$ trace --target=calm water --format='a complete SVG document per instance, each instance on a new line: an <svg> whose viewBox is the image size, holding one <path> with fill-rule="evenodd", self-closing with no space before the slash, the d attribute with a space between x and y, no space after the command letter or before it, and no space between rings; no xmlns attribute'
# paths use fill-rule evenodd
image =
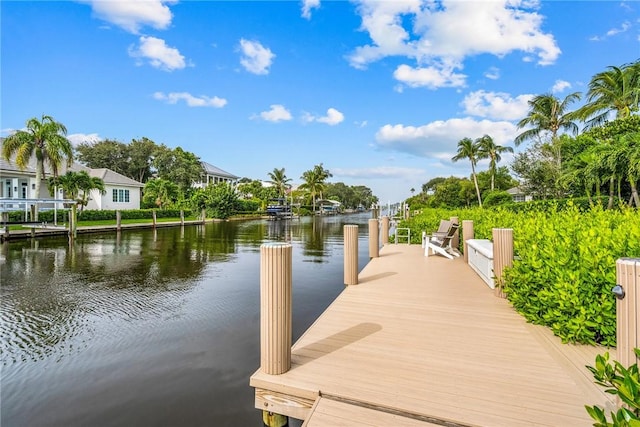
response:
<svg viewBox="0 0 640 427"><path fill-rule="evenodd" d="M121 234L81 235L72 247L65 238L17 241L2 244L0 295L1 406L0 421L1 427L24 426L261 426L261 413L253 407L253 389L248 386L249 377L259 366L259 247L267 241L290 241L293 245L293 295L294 341L343 289L343 224L359 224L359 269L368 262L367 223L370 214L284 221L254 221L221 223L140 231L125 231Z"/></svg>

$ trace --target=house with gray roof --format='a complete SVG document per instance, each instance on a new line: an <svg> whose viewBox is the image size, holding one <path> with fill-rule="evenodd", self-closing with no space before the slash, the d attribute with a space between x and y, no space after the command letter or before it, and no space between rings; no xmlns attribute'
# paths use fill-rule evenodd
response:
<svg viewBox="0 0 640 427"><path fill-rule="evenodd" d="M109 169L92 169L74 162L68 169L65 164L61 165L58 175L63 175L68 171L86 171L90 176L102 179L105 185L106 192L102 194L95 189L91 192L86 209L103 210L117 210L140 209L141 193L144 184L127 177ZM36 162L34 157L24 169L19 168L11 158L9 162L0 157L0 199L15 199L18 203L20 199L59 200L64 198L61 189L57 190L57 194L51 195L48 190L47 179L53 175L51 169L45 164L45 175L40 186L40 194L35 194L36 184Z"/></svg>
<svg viewBox="0 0 640 427"><path fill-rule="evenodd" d="M204 170L204 174L201 178L201 181L193 184L193 187L200 188L204 188L210 184L214 185L221 182L227 182L233 185L236 184L240 177L236 176L217 167L209 163L202 161L202 165Z"/></svg>

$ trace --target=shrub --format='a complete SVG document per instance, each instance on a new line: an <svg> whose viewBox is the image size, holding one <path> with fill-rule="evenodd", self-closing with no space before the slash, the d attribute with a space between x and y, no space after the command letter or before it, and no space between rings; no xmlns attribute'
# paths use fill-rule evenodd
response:
<svg viewBox="0 0 640 427"><path fill-rule="evenodd" d="M609 361L609 354L608 352L603 355L596 356L596 367L586 366L592 373L595 379L595 383L606 388L606 392L617 396L625 404L615 413L611 413L611 423L607 422L607 417L602 409L596 406L585 406L586 409L590 416L597 422L593 424L596 427L636 427L640 426L640 378L637 363L626 368L617 361L612 365ZM634 352L640 359L640 349L636 348Z"/></svg>

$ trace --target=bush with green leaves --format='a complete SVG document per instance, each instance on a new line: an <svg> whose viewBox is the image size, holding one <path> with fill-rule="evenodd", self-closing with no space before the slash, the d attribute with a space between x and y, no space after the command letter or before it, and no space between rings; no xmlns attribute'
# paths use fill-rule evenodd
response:
<svg viewBox="0 0 640 427"><path fill-rule="evenodd" d="M596 355L596 367L587 366L594 376L595 383L605 388L606 392L617 396L623 404L616 412L610 412L611 423L609 422L603 409L597 406L585 406L588 413L595 420L594 427L640 427L640 377L637 363L632 365L627 368L615 360L613 364L609 362L609 354L608 352L603 355ZM640 358L640 349L636 348L634 351L637 357Z"/></svg>

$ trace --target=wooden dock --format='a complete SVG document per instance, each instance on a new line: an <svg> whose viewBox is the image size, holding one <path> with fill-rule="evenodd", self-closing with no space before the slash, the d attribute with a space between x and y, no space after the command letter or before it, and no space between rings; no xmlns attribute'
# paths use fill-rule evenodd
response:
<svg viewBox="0 0 640 427"><path fill-rule="evenodd" d="M609 411L615 408L613 398L595 385L585 365L594 365L596 355L607 350L595 347L563 344L545 328L529 324L503 299L495 297L492 291L462 259L449 260L439 256L424 257L420 245L392 245L383 246L379 258L375 258L359 273L359 285L348 286L292 347L292 368L282 375L268 375L258 370L249 380L256 393L255 407L303 420L306 427L331 426L589 426L593 424L583 405L597 404Z"/></svg>

